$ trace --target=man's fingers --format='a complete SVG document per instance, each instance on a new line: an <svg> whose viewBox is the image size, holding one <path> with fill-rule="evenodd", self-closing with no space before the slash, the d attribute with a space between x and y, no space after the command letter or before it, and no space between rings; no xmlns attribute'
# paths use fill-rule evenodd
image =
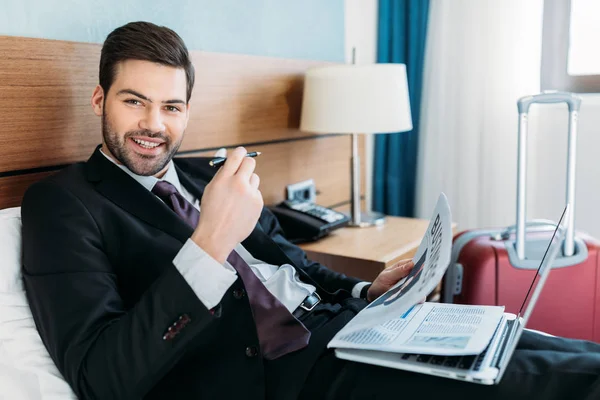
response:
<svg viewBox="0 0 600 400"><path fill-rule="evenodd" d="M221 148L215 152L214 157L227 157L227 152L226 148Z"/></svg>
<svg viewBox="0 0 600 400"><path fill-rule="evenodd" d="M414 266L414 264L411 259L411 261L401 264L395 266L389 269L388 274L389 278L395 281L399 281L401 279L405 277L409 274L411 270Z"/></svg>
<svg viewBox="0 0 600 400"><path fill-rule="evenodd" d="M260 179L258 175L254 173L253 173L250 178L250 186L254 189L258 189L260 183Z"/></svg>
<svg viewBox="0 0 600 400"><path fill-rule="evenodd" d="M247 153L246 149L243 147L238 147L231 152L227 158L224 164L220 169L222 170L221 175L231 175L235 174L238 170Z"/></svg>
<svg viewBox="0 0 600 400"><path fill-rule="evenodd" d="M391 267L390 268L390 269L403 268L406 264L413 263L412 259L405 259L398 261L396 264Z"/></svg>
<svg viewBox="0 0 600 400"><path fill-rule="evenodd" d="M254 171L256 166L256 162L254 158L249 157L245 157L242 161L238 170L236 174L240 176L243 180L245 180L249 181Z"/></svg>

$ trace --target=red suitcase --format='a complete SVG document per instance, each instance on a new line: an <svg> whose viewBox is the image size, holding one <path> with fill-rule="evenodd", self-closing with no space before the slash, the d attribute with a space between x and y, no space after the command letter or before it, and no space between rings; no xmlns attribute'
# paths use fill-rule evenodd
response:
<svg viewBox="0 0 600 400"><path fill-rule="evenodd" d="M504 229L474 230L460 233L454 237L451 261L445 276L441 301L463 304L504 305L507 312L518 313L555 226L552 221L537 221L525 222L526 148L527 117L530 105L534 103L551 103L566 102L569 108L569 131L567 173L567 202L571 204L572 210L566 224L567 228L562 254L558 256L527 327L555 335L600 342L600 275L599 242L588 236L574 231L575 195L575 161L577 118L581 100L577 95L561 92L545 92L538 95L521 98L518 102L519 118L519 135L517 197L517 225Z"/></svg>

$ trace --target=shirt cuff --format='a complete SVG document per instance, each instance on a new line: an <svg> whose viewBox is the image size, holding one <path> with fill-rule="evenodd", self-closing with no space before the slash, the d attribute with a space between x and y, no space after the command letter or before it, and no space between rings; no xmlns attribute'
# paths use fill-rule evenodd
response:
<svg viewBox="0 0 600 400"><path fill-rule="evenodd" d="M233 270L221 264L209 255L189 238L173 260L174 265L200 300L205 306L209 310L217 306L226 292L237 279L237 273Z"/></svg>
<svg viewBox="0 0 600 400"><path fill-rule="evenodd" d="M364 287L371 284L370 282L358 282L353 288L351 293L353 298L361 298L361 292Z"/></svg>

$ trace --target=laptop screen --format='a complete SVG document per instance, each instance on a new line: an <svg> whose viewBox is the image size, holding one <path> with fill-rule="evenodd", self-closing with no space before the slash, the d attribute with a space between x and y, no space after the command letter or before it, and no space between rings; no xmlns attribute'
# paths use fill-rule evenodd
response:
<svg viewBox="0 0 600 400"><path fill-rule="evenodd" d="M543 257L519 311L519 316L523 316L523 324L524 326L527 322L543 286L553 263L561 246L564 235L563 221L567 221L567 214L569 211L569 204L565 208L549 242Z"/></svg>
<svg viewBox="0 0 600 400"><path fill-rule="evenodd" d="M516 320L519 321L519 317L522 317L522 321L513 325L514 336L508 344L508 348L504 353L498 363L501 372L496 379L498 383L503 375L507 364L516 348L525 327L532 312L551 269L553 263L561 246L565 231L562 223L567 220L571 205L567 204L549 242L544 255L537 270L532 283L526 295Z"/></svg>

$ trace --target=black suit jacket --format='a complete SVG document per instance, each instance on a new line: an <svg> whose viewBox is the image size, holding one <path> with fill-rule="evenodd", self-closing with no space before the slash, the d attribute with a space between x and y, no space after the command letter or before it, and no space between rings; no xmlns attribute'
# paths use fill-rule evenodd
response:
<svg viewBox="0 0 600 400"><path fill-rule="evenodd" d="M87 162L76 164L28 188L22 204L23 240L23 274L28 297L39 332L53 360L80 398L104 399L167 398L265 398L264 359L253 355L253 346L258 346L258 339L247 296L238 296L244 284L238 278L212 313L205 307L173 265L172 260L193 231L173 211L146 189L108 160L97 149ZM333 302L349 297L352 287L359 282L306 259L304 251L285 240L274 216L265 208L252 234L242 243L254 257L276 265L291 263L298 271L301 279L314 285L325 300ZM200 197L214 170L208 166L207 158L174 159L181 183L194 195ZM307 355L295 367L299 377L305 376L325 344L321 343L296 352Z"/></svg>

